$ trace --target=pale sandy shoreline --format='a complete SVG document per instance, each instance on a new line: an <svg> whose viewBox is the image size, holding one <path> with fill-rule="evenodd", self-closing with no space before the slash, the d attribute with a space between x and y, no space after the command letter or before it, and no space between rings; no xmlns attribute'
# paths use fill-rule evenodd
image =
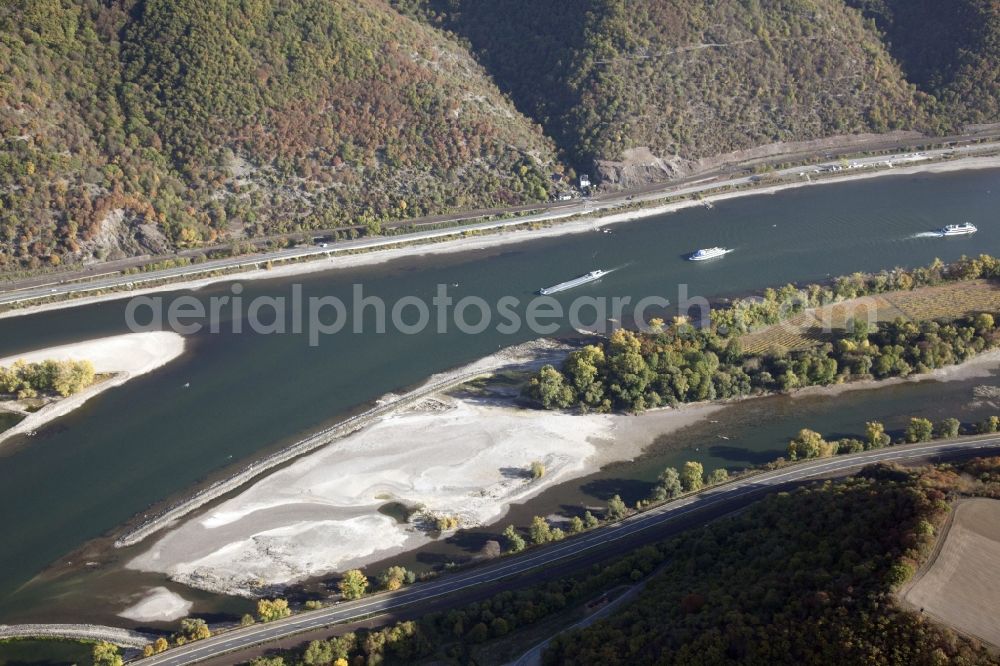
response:
<svg viewBox="0 0 1000 666"><path fill-rule="evenodd" d="M436 538L430 525L436 517L457 517L461 528L493 523L504 516L512 504L521 503L558 484L596 472L608 463L635 458L658 437L695 423L725 405L691 405L679 409L655 410L638 417L609 414L580 415L515 407L508 389L495 389L487 395L452 395L448 391L426 395L385 415L259 479L232 498L176 524L130 562L128 568L161 573L190 586L228 594L252 596L325 573L366 564L419 547ZM545 362L557 363L569 348L544 340L508 349L428 380L433 386L450 376L463 377L480 372L498 372ZM418 518L402 525L377 509L390 502L421 508ZM526 472L534 459L543 462L547 471L541 479L531 480Z"/></svg>
<svg viewBox="0 0 1000 666"><path fill-rule="evenodd" d="M102 392L123 384L133 378L152 371L175 359L183 353L185 345L184 337L172 332L147 332L113 336L37 350L0 359L0 366L8 366L18 360L37 362L45 360L88 360L92 362L97 373L112 376L96 383L81 392L58 400L27 416L15 426L0 433L0 443L17 435L31 432L50 422L71 412Z"/></svg>
<svg viewBox="0 0 1000 666"><path fill-rule="evenodd" d="M186 600L178 594L162 586L158 586L140 593L141 597L133 605L118 613L118 616L138 622L162 622L176 620L187 616L193 606L193 602Z"/></svg>
<svg viewBox="0 0 1000 666"><path fill-rule="evenodd" d="M722 407L705 405L685 409L656 411L639 417L620 415L582 415L538 411L437 396L405 412L389 416L262 479L243 492L168 532L128 564L129 568L165 574L187 586L250 597L322 574L365 565L421 546L437 538L430 523L435 517L453 516L464 529L493 523L502 518L513 503L520 504L555 485L596 472L607 463L635 458L658 437L696 422ZM416 519L403 524L377 510L390 501L421 509ZM534 459L543 462L547 471L541 479L531 480L526 472Z"/></svg>
<svg viewBox="0 0 1000 666"><path fill-rule="evenodd" d="M292 583L386 559L417 548L437 538L425 524L437 516L454 516L464 528L495 523L511 508L554 486L595 472L610 463L635 459L658 438L681 430L736 402L696 403L650 411L638 416L614 414L574 414L526 409L512 405L506 396L476 397L436 394L378 419L358 431L329 444L260 479L230 499L176 525L128 564L129 568L165 574L177 582L215 592L245 596L273 593ZM1000 365L1000 350L993 350L963 363L904 379L866 381L797 390L792 397L827 396L924 380L953 381L986 376ZM389 501L420 508L426 519L401 524L377 510ZM525 473L532 460L544 462L547 474L538 480L530 480ZM505 369L481 359L470 367Z"/></svg>
<svg viewBox="0 0 1000 666"><path fill-rule="evenodd" d="M276 266L270 269L249 270L176 282L145 288L84 297L8 310L0 313L1 319L169 291L197 290L219 282L281 278L381 264L398 259L447 254L487 249L505 245L593 231L600 227L663 215L714 202L750 196L767 195L796 188L843 183L886 176L1000 168L1000 156L971 156L949 161L921 163L878 170L869 169L831 178L816 180L800 180L734 191L703 195L698 199L691 199L623 212L596 212L580 219L559 221L568 215L555 212L547 220L555 224L540 229L498 230L476 235L423 244L405 245ZM459 226L454 233L459 236L463 231Z"/></svg>

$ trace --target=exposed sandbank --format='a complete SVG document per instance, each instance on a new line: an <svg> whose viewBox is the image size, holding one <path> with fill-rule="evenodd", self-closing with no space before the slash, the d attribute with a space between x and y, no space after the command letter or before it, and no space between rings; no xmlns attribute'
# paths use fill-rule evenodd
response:
<svg viewBox="0 0 1000 666"><path fill-rule="evenodd" d="M499 397L457 397L439 394L426 397L296 461L289 466L262 479L237 496L181 524L128 564L130 568L167 574L176 581L211 591L249 596L264 593L303 579L373 562L423 545L435 536L426 523L436 516L456 516L461 528L489 524L501 518L512 504L520 503L554 485L590 474L608 463L635 458L659 436L674 432L726 407L731 401L685 405L679 408L653 410L639 416L559 413L518 408ZM865 381L799 390L793 396L836 395L845 391L880 388L908 381L950 381L986 376L1000 364L1000 350L994 350L957 365L905 379ZM417 519L403 524L377 510L390 501L421 509ZM531 480L526 473L532 460L542 461L547 471L541 479Z"/></svg>
<svg viewBox="0 0 1000 666"><path fill-rule="evenodd" d="M620 415L578 415L522 409L501 397L477 398L436 395L379 420L262 479L237 496L178 526L129 563L130 568L164 573L182 583L220 593L254 595L310 577L369 563L420 546L435 537L430 524L435 517L455 516L462 528L486 524L501 518L512 503L520 503L554 485L592 473L610 462L634 458L658 436L695 422L723 406L701 405L671 410L656 410L639 417ZM391 501L422 509L409 523L401 523L377 510ZM541 479L531 480L527 470L534 459L542 462L547 470Z"/></svg>
<svg viewBox="0 0 1000 666"><path fill-rule="evenodd" d="M481 234L422 244L405 245L350 254L337 254L329 258L279 265L269 269L249 270L171 283L150 287L18 308L0 313L0 319L166 291L196 290L219 282L278 278L385 263L397 259L486 249L503 245L592 231L603 226L663 215L710 202L749 196L773 194L787 189L849 182L885 176L924 173L941 173L965 170L1000 168L1000 156L971 156L943 162L918 163L886 169L864 169L850 174L816 180L801 179L748 189L704 195L699 199L690 199L623 212L614 212L613 207L603 215L599 209L583 218L566 221L559 220L577 213L554 212L545 219L556 224L539 229L499 229ZM680 191L636 199L653 201L694 192L697 186ZM459 237L464 229L456 226L454 233ZM724 187L726 183L713 183L711 188ZM400 238L399 243L406 243L405 238Z"/></svg>
<svg viewBox="0 0 1000 666"><path fill-rule="evenodd" d="M193 603L164 587L157 587L151 589L136 603L118 614L119 616L138 622L164 622L179 619L187 616L192 608Z"/></svg>
<svg viewBox="0 0 1000 666"><path fill-rule="evenodd" d="M449 389L475 378L500 370L525 370L536 369L545 363L559 364L569 350L568 346L551 340L541 339L503 349L464 366L433 375L421 385L402 395L386 394L372 408L313 434L260 460L256 460L223 480L218 481L160 512L142 523L131 528L115 541L115 547L127 547L137 544L159 530L172 525L190 513L222 496L238 489L275 468L345 437L372 423L378 418L390 415L429 396Z"/></svg>
<svg viewBox="0 0 1000 666"><path fill-rule="evenodd" d="M95 396L113 387L119 386L131 379L159 368L182 354L186 343L181 335L171 332L146 332L119 335L37 350L0 359L0 366L8 366L18 360L38 362L50 359L59 360L91 361L97 373L112 376L68 397L59 399L30 414L15 426L0 433L0 443L16 435L32 432L47 423L76 409Z"/></svg>

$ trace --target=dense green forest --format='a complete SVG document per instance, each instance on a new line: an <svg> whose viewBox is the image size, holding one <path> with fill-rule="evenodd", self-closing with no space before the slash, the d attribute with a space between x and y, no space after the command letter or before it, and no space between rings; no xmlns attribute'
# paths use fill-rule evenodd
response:
<svg viewBox="0 0 1000 666"><path fill-rule="evenodd" d="M1000 8L994 0L953 0L947 3L936 0L847 0L848 4L861 9L866 17L872 19L885 37L891 53L901 64L906 76L922 90L934 96L940 104L940 109L956 118L980 122L996 122L1000 117Z"/></svg>
<svg viewBox="0 0 1000 666"><path fill-rule="evenodd" d="M546 200L555 192L553 175L581 167L614 181L619 171L608 161L662 159L663 169L644 177L665 178L690 168L691 160L763 144L861 132L914 129L933 134L999 118L1000 9L991 0L922 1L880 0L587 0L304 0L219 0L12 0L0 6L0 272L150 253L303 230L360 224L376 234L383 223L436 212Z"/></svg>
<svg viewBox="0 0 1000 666"><path fill-rule="evenodd" d="M913 666L928 664L996 664L996 657L977 644L895 605L891 593L911 577L930 551L951 499L961 494L1000 496L997 458L915 472L884 466L869 467L854 478L770 496L732 519L687 534L668 545L664 565L636 601L612 617L582 631L560 637L544 657L545 664L888 664Z"/></svg>
<svg viewBox="0 0 1000 666"><path fill-rule="evenodd" d="M226 0L207 4L190 0L17 0L0 7L0 245L0 270L80 258L138 254L294 230L363 223L376 230L381 221L441 211L546 199L553 154L551 142L501 95L472 57L438 31L401 16L377 0Z"/></svg>
<svg viewBox="0 0 1000 666"><path fill-rule="evenodd" d="M633 411L688 402L722 399L872 378L905 377L961 362L1000 344L1000 333L993 312L947 321L905 321L901 319L872 326L860 320L843 329L833 331L811 348L793 351L775 348L763 354L743 353L739 335L756 327L770 325L805 308L886 291L936 285L945 282L1000 277L1000 260L985 255L945 265L938 260L926 267L838 277L828 285L787 286L777 290L768 289L762 298L742 300L727 308L713 310L709 325L698 328L682 318L670 326L655 325L650 332L636 333L621 328L606 339L571 352L559 370L547 364L527 383L526 395L546 409L577 408L584 411Z"/></svg>
<svg viewBox="0 0 1000 666"><path fill-rule="evenodd" d="M937 85L915 86L907 78L869 21L842 0L718 0L708 3L697 0L591 0L569 3L558 0L507 0L495 3L470 0L394 0L402 9L451 30L464 39L523 111L538 120L577 164L624 158L628 149L645 146L662 159L704 157L778 141L813 139L836 134L903 129L942 131L967 120L981 118L996 103L997 89L959 110L936 104L930 94L943 92ZM934 20L920 32L942 48L941 56L954 63L965 57L947 34L933 35ZM988 60L996 77L998 45L985 39L971 47ZM983 0L983 11L996 19L1000 11ZM942 16L951 11L948 2L935 9ZM976 18L963 16L948 21L963 24ZM900 2L899 14L906 14L910 3Z"/></svg>
<svg viewBox="0 0 1000 666"><path fill-rule="evenodd" d="M979 645L896 605L892 594L927 557L953 500L965 496L1000 497L1000 459L993 458L912 470L882 465L873 466L846 480L818 482L796 490L770 495L739 513L668 540L646 546L576 574L515 591L505 591L480 602L369 631L363 630L254 659L252 666L415 664L501 664L551 633L536 633L526 640L523 632L560 616L565 624L577 621L580 608L606 591L649 581L641 594L618 612L587 629L560 636L544 655L547 664L884 664L904 666L1000 663ZM513 640L512 652L497 648Z"/></svg>

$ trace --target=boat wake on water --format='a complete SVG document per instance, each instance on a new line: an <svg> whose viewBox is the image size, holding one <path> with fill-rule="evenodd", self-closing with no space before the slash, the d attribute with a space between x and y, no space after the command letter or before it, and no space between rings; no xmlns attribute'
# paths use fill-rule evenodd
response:
<svg viewBox="0 0 1000 666"><path fill-rule="evenodd" d="M609 269L596 269L568 281L564 282L548 287L540 289L537 293L544 295L549 295L574 288L600 279L622 267L617 267Z"/></svg>
<svg viewBox="0 0 1000 666"><path fill-rule="evenodd" d="M943 234L939 232L922 232L911 235L910 238L914 239L921 238L939 238L943 236Z"/></svg>

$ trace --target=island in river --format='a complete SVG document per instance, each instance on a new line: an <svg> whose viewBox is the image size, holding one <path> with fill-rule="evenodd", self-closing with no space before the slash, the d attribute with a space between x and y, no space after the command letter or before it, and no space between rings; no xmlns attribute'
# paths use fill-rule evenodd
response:
<svg viewBox="0 0 1000 666"><path fill-rule="evenodd" d="M524 345L507 365L494 361L480 362L507 380L483 384L478 391L428 395L380 418L257 482L239 494L182 523L129 563L129 568L166 574L176 581L210 591L247 596L272 593L286 585L334 571L369 564L436 539L437 519L450 518L456 527L477 527L495 522L515 503L520 503L558 483L590 474L607 464L636 457L659 436L676 431L721 408L724 399L651 410L639 416L603 413L612 404L598 398L578 405L598 411L580 414L523 408L518 402L524 381L512 373L538 368L538 345ZM915 369L917 378L951 380L987 374L1000 364L993 317L983 314L954 321L956 328L924 322L918 327L888 322L884 340L866 327L843 329L854 320L850 313L871 308L869 297L839 300L844 289L874 292L892 282L935 284L912 291L881 293L880 298L913 301L928 291L939 294L942 280L977 297L972 301L950 298L951 315L1000 311L1000 293L991 282L973 279L1000 271L996 259L985 257L969 262L860 278L819 291L809 288L787 295L805 299L805 292L832 304L808 310L810 321L823 319L828 308L839 311L841 332L833 337L839 356L822 346L800 352L800 383L832 362L832 374L808 390L813 394L871 387L867 369L855 370L856 362L871 370L873 357L881 386L900 381ZM596 345L569 353L572 375L556 380L582 387L581 373L606 384L626 385L626 377L605 377L579 369L590 359L600 357L599 368L615 368L630 353L621 349L636 345L626 373L641 374L639 348L651 360L685 365L682 384L695 388L702 363L698 344L726 350L740 335L718 336L714 329L699 332L681 320L669 338L640 340L623 330L611 336L606 353ZM752 368L754 391L749 386L725 397L739 399L765 394L771 387L757 383L765 375L762 364L785 361L736 353L744 369ZM540 388L536 382L559 372L547 364L532 382L530 393L543 404L569 388ZM902 355L889 366L881 362L896 353L893 341L903 345L900 350L916 349L919 362L930 366L910 369ZM749 318L770 312L766 298L762 304L732 306ZM737 365L717 367L727 382L745 371ZM384 511L390 505L403 508L407 518L401 521ZM529 471L535 461L542 464L546 473L533 476ZM671 351L671 344L684 348L686 357ZM786 321L769 327L783 333ZM686 402L696 393L670 398ZM798 321L792 326L807 331L810 326ZM462 368L454 376L469 376L469 368ZM655 352L654 344L664 344L666 351ZM925 344L934 351L918 353ZM909 337L896 337L897 328Z"/></svg>
<svg viewBox="0 0 1000 666"><path fill-rule="evenodd" d="M30 434L78 408L91 399L103 392L156 369L176 358L184 351L184 338L177 333L166 331L127 334L40 349L0 359L0 368L13 366L17 362L32 364L48 361L88 362L97 375L96 380L80 390L65 396L59 396L39 402L36 409L24 410L18 400L10 399L7 409L19 409L21 417L10 428L0 431L0 444L19 435Z"/></svg>
<svg viewBox="0 0 1000 666"><path fill-rule="evenodd" d="M88 616L111 624L137 591L164 585L195 601L194 613L214 613L237 602L178 587L161 576L133 573L113 578L100 567L82 569L92 557L74 551L85 542L144 512L158 500L174 501L187 488L206 484L310 433L339 421L385 394L532 336L504 336L489 332L479 336L337 336L315 350L294 336L189 335L185 357L133 383L127 391L110 391L55 427L39 432L35 446L21 448L0 469L0 484L10 503L56 475L62 480L10 519L22 538L1 555L5 621L70 619ZM383 266L299 277L308 294L349 294L350 283L363 282L367 292L391 299L432 289L435 283L462 283L459 292L494 299L507 294L523 294L591 268L593 254L602 266L629 265L588 290L587 294L644 296L676 283L689 283L693 292L714 299L755 291L791 280L823 280L825 275L920 263L1000 249L994 218L995 172L973 171L929 176L909 175L744 198L617 227L612 234L581 234L460 255L404 260ZM513 504L503 521L525 526L533 516L560 512L560 505L601 506L617 492L631 503L644 497L662 467L697 458L708 468L741 466L776 458L791 435L804 424L828 432L858 432L860 413L898 429L904 416L918 410L973 422L983 417L967 405L977 381L940 384L929 382L848 395L837 399L772 397L733 406L655 444L638 461L608 465L604 470L542 491L524 504ZM2 321L1 355L121 332L122 301L49 312ZM417 570L452 560L464 561L493 527L437 539L416 552L391 558ZM741 251L721 264L706 266L683 261L682 250L714 244L739 247ZM916 237L953 219L971 219L981 230L972 238L939 240ZM287 281L244 282L248 295L286 295ZM70 573L53 587L48 576L23 585L49 562L51 574ZM228 284L197 291L199 300L229 291ZM140 554L139 547L118 553L121 563ZM97 487L88 481L98 472L105 481ZM73 572L86 573L82 588ZM939 393L950 401L927 399Z"/></svg>

